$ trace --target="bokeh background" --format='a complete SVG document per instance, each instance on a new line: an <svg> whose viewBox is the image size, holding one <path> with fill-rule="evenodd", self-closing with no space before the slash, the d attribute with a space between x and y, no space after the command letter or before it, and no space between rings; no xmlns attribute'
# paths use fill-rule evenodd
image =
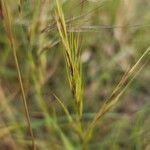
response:
<svg viewBox="0 0 150 150"><path fill-rule="evenodd" d="M33 128L37 143L37 149L42 150L60 149L61 150L66 149L64 145L68 144L71 150L72 144L75 149L80 149L80 144L76 136L69 127L66 117L60 105L55 101L54 94L61 98L68 107L71 113L73 108L71 95L67 78L65 63L63 55L63 47L60 41L55 20L54 13L55 6L53 0L6 0L8 10L11 15L12 28L14 35L18 58L21 71ZM85 125L89 122L106 98L109 97L115 87L125 72L134 65L150 44L150 0L107 0L61 0L62 5L64 12L68 29L76 32L80 32L81 40L80 44L82 51L81 56L81 60L83 72L84 94L84 116L83 121ZM89 145L90 150L150 150L150 82L150 66L149 62L147 64L132 83L119 102L114 109L105 116L101 123L97 125L93 138ZM21 150L30 149L30 137L28 133L20 89L14 59L5 28L3 14L2 5L0 5L0 150L13 150L17 149ZM62 129L66 137L64 141L60 135L62 133L58 128ZM50 117L49 122L46 117L48 113ZM150 59L147 56L145 60Z"/></svg>

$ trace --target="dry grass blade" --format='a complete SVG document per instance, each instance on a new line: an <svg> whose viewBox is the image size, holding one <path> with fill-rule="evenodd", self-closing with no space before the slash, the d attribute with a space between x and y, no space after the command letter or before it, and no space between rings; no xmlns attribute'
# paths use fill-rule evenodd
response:
<svg viewBox="0 0 150 150"><path fill-rule="evenodd" d="M67 31L70 32L97 32L103 30L113 30L113 29L115 30L120 29L124 29L122 28L127 29L125 28L132 29L146 28L150 27L150 25L148 24L137 24L133 25L129 25L125 26L121 25L123 26L111 25L101 25L97 26L99 25L95 26L90 26L92 25L86 26L84 25L79 28L81 29L79 29L74 26L74 27L70 29L68 26Z"/></svg>
<svg viewBox="0 0 150 150"><path fill-rule="evenodd" d="M16 50L15 41L12 29L11 18L9 10L6 1L1 1L2 5L2 10L4 19L5 29L8 35L9 40L11 49L12 49L14 58L15 60L16 67L18 75L19 84L20 84L21 91L23 102L24 107L27 121L29 127L29 131L32 139L32 142L33 150L35 150L35 148L36 150L34 137L32 129L31 124L29 113L28 106L27 107L27 102L24 89L22 79L21 73L18 60Z"/></svg>
<svg viewBox="0 0 150 150"><path fill-rule="evenodd" d="M98 121L102 119L102 118L112 107L116 105L119 100L119 99L123 94L127 88L135 78L139 72L140 72L143 67L144 66L140 67L139 66L143 59L146 55L149 55L150 49L150 47L149 47L140 58L136 63L123 77L117 86L112 93L112 95L107 99L99 110L98 112L91 123L90 124L87 131L86 131L85 135L85 139L87 139L84 141L89 141L91 139L93 132L94 129Z"/></svg>

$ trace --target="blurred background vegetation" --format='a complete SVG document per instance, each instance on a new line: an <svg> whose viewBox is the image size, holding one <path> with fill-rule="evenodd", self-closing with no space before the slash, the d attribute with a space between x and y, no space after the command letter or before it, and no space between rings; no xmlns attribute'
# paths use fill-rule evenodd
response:
<svg viewBox="0 0 150 150"><path fill-rule="evenodd" d="M20 68L29 110L31 122L38 150L73 150L82 149L77 135L72 130L68 123L67 118L61 106L57 103L53 94L57 95L67 106L73 116L73 108L72 99L67 78L65 63L62 51L63 47L60 40L55 19L55 5L53 0L6 0L6 6L10 16L12 30ZM84 93L84 112L82 121L85 126L93 117L95 113L104 101L110 95L125 72L136 63L138 59L150 45L150 0L67 0L60 0L65 16L68 31L80 32L81 38L80 44L81 50L81 60L83 73ZM149 61L142 71L132 83L121 99L121 102L110 112L104 117L100 124L96 125L96 131L88 146L90 150L150 150L150 82L150 65ZM7 27L4 20L4 12L1 0L0 3L0 97L0 150L20 150L31 149L31 143L24 113L24 108L22 102L21 92L12 51L9 40ZM144 59L149 59L148 56Z"/></svg>

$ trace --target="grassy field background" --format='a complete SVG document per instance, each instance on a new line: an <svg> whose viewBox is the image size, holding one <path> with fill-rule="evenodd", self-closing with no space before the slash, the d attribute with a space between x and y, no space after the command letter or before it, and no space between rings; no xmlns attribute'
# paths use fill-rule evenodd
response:
<svg viewBox="0 0 150 150"><path fill-rule="evenodd" d="M150 61L150 4L150 0L45 0L0 0L0 150L25 150L29 149L40 150L137 150L150 150L150 145Z"/></svg>

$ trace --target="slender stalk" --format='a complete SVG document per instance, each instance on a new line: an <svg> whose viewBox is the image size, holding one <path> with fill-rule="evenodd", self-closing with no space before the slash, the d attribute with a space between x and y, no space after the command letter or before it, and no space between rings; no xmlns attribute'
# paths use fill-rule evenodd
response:
<svg viewBox="0 0 150 150"><path fill-rule="evenodd" d="M17 71L18 77L19 82L21 90L22 98L25 111L25 113L29 129L30 135L32 139L32 144L33 150L36 150L34 136L32 128L31 123L29 112L28 105L27 107L27 102L24 89L23 83L21 75L21 73L19 65L17 56L15 47L14 46L14 42L12 42L11 45L12 51L13 49L13 54L15 61Z"/></svg>
<svg viewBox="0 0 150 150"><path fill-rule="evenodd" d="M32 142L32 146L33 150L36 150L35 142L32 128L31 123L29 112L28 105L27 107L27 102L25 94L25 92L22 79L21 73L18 60L16 50L14 36L12 31L11 22L10 15L8 10L7 5L4 0L3 2L2 0L2 5L4 20L6 32L7 32L10 44L11 50L12 48L13 55L15 62L17 72L18 76L18 78L21 90L22 98L25 111L25 115L26 117L29 130Z"/></svg>

